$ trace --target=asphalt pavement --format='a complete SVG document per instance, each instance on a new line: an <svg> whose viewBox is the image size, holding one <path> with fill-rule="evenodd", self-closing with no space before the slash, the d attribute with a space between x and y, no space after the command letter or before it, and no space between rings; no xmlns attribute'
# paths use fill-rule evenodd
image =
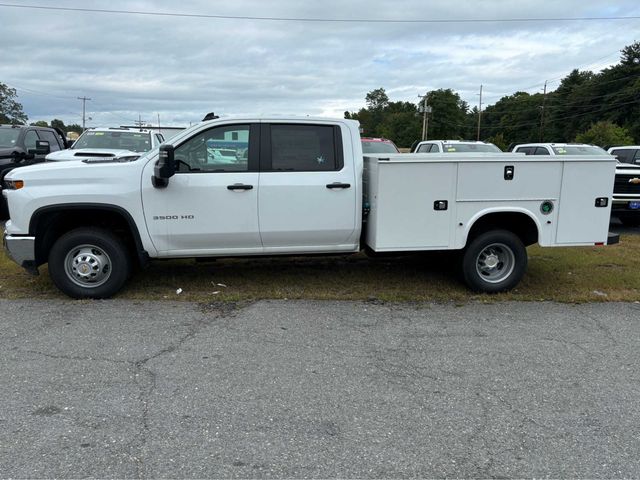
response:
<svg viewBox="0 0 640 480"><path fill-rule="evenodd" d="M0 301L0 476L20 478L65 477L172 478L232 477L328 478L487 477L640 477L640 304L593 304L513 303L450 305L405 305L358 302L265 301L244 305L202 305L170 302L33 300Z"/></svg>

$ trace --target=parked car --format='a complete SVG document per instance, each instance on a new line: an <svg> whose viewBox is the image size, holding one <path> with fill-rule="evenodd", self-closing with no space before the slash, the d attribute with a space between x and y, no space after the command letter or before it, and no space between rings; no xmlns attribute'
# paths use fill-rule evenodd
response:
<svg viewBox="0 0 640 480"><path fill-rule="evenodd" d="M144 129L114 128L92 128L84 132L73 144L69 149L51 153L45 157L47 161L59 161L82 160L100 158L111 158L116 157L121 158L134 159L160 145L164 140L163 134Z"/></svg>
<svg viewBox="0 0 640 480"><path fill-rule="evenodd" d="M63 132L54 128L20 125L0 125L0 220L5 220L9 217L6 200L2 194L2 185L4 177L8 172L15 168L45 161L45 156L52 151L59 151L68 147Z"/></svg>
<svg viewBox="0 0 640 480"><path fill-rule="evenodd" d="M365 155L369 154L386 153L400 153L396 145L390 140L383 138L362 137L361 141L363 153Z"/></svg>
<svg viewBox="0 0 640 480"><path fill-rule="evenodd" d="M419 142L411 153L500 153L501 151L498 147L491 143L479 141L440 140L431 140Z"/></svg>
<svg viewBox="0 0 640 480"><path fill-rule="evenodd" d="M629 159L627 152L634 153L631 158L635 158L637 147L612 147L608 152L597 146L587 144L567 143L532 143L518 145L513 148L513 152L529 155L545 155L554 156L577 155L595 155L599 156L612 154L618 157L613 191L611 215L617 218L626 225L635 226L640 225L640 166L620 162L620 156ZM612 153L618 150L622 153Z"/></svg>

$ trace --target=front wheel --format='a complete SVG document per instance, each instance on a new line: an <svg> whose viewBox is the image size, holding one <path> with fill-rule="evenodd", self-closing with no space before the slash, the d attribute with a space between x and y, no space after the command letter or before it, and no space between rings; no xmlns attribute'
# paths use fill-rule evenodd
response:
<svg viewBox="0 0 640 480"><path fill-rule="evenodd" d="M73 230L61 236L54 244L49 254L49 273L55 285L63 292L72 298L92 298L97 299L110 297L119 291L129 276L131 265L130 257L126 247L119 238L108 231L100 228L90 228L86 227Z"/></svg>
<svg viewBox="0 0 640 480"><path fill-rule="evenodd" d="M495 230L481 234L470 243L464 251L462 262L462 271L465 282L472 290L480 292L495 293L509 290L515 287L524 275L527 265L527 254L526 249L519 237L510 231L502 230Z"/></svg>

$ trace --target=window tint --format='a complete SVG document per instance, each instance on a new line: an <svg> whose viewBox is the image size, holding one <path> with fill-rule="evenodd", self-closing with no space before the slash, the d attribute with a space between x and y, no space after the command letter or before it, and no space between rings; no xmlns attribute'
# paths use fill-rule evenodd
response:
<svg viewBox="0 0 640 480"><path fill-rule="evenodd" d="M51 152L60 150L60 146L57 137L53 132L45 130L40 130L39 133L41 139L49 142Z"/></svg>
<svg viewBox="0 0 640 480"><path fill-rule="evenodd" d="M464 143L451 143L449 144L444 144L443 147L444 152L453 153L461 152L476 153L501 153L501 150L492 144Z"/></svg>
<svg viewBox="0 0 640 480"><path fill-rule="evenodd" d="M270 128L271 132L271 169L275 171L327 171L338 170L342 168L341 162L336 154L337 150L336 145L335 130L333 126L308 125L292 125L272 124Z"/></svg>
<svg viewBox="0 0 640 480"><path fill-rule="evenodd" d="M25 138L24 142L25 144L25 148L28 152L29 149L35 149L36 147L36 143L39 139L38 135L37 135L36 131L32 130L30 130L25 134Z"/></svg>
<svg viewBox="0 0 640 480"><path fill-rule="evenodd" d="M550 155L550 154L546 147L536 147L534 154L535 155Z"/></svg>
<svg viewBox="0 0 640 480"><path fill-rule="evenodd" d="M362 141L362 148L364 154L389 153L400 153L396 147L393 143L389 142L375 141Z"/></svg>
<svg viewBox="0 0 640 480"><path fill-rule="evenodd" d="M232 125L209 129L193 137L175 149L176 171L181 173L190 172L239 172L248 171L249 145L249 137L250 129L249 125Z"/></svg>
<svg viewBox="0 0 640 480"><path fill-rule="evenodd" d="M417 153L426 153L430 152L433 146L432 144L424 144L426 145L422 145L418 148Z"/></svg>
<svg viewBox="0 0 640 480"><path fill-rule="evenodd" d="M593 146L570 146L566 146L552 147L556 155L607 155L607 152L599 147Z"/></svg>
<svg viewBox="0 0 640 480"><path fill-rule="evenodd" d="M526 155L530 155L534 153L535 147L520 147L514 150L515 153L523 153Z"/></svg>
<svg viewBox="0 0 640 480"><path fill-rule="evenodd" d="M617 157L620 162L627 163L634 163L634 155L636 152L636 150L630 149L619 149L617 150L613 150L611 154Z"/></svg>

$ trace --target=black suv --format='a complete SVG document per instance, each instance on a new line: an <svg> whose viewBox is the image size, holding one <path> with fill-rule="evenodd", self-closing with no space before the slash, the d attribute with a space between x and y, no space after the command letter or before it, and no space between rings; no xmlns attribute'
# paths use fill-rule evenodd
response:
<svg viewBox="0 0 640 480"><path fill-rule="evenodd" d="M58 129L42 127L19 125L0 125L0 220L5 220L9 217L6 201L1 191L5 175L11 170L17 167L43 162L48 153L68 148L64 133Z"/></svg>

